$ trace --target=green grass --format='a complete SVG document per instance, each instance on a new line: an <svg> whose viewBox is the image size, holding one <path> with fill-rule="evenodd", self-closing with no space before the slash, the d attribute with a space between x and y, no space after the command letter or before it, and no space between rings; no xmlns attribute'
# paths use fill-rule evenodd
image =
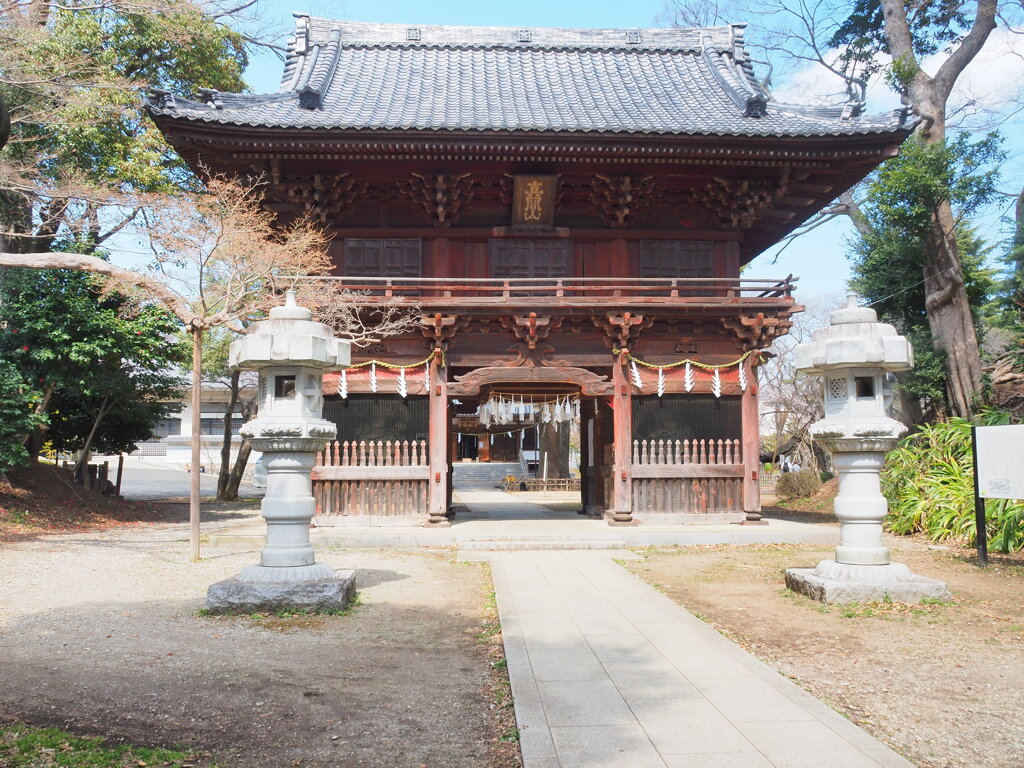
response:
<svg viewBox="0 0 1024 768"><path fill-rule="evenodd" d="M39 766L60 766L66 768L134 768L138 766L161 766L165 768L186 768L194 764L189 753L177 750L155 749L125 745L108 746L103 738L79 738L55 728L38 728L22 725L0 726L0 764L6 768L35 768Z"/></svg>

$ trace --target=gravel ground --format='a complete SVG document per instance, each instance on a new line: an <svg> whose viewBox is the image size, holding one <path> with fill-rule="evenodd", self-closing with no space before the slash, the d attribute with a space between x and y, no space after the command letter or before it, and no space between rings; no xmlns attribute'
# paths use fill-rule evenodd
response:
<svg viewBox="0 0 1024 768"><path fill-rule="evenodd" d="M207 585L234 574L255 556L204 546L202 563L187 563L187 527L177 522L84 534L42 536L0 544L0 720L59 726L80 734L102 735L146 746L187 745L206 757L201 762L236 768L296 766L410 766L414 768L504 765L492 711L492 671L477 637L491 587L483 567L454 564L452 554L322 550L318 558L338 568L356 568L361 604L350 615L323 617L204 617L199 614ZM223 524L236 524L244 514L235 509L222 512Z"/></svg>
<svg viewBox="0 0 1024 768"><path fill-rule="evenodd" d="M1020 768L1024 765L1024 599L1024 559L997 556L990 568L980 569L971 562L972 552L930 548L918 540L888 537L894 559L909 565L915 572L946 581L954 595L954 604L910 606L883 604L827 607L785 590L781 572L787 567L810 567L833 552L793 547L698 548L646 553L646 559L626 566L795 681L923 768Z"/></svg>

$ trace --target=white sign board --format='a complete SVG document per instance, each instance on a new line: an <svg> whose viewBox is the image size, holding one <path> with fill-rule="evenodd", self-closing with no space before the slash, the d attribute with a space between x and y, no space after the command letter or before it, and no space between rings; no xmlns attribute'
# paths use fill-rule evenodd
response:
<svg viewBox="0 0 1024 768"><path fill-rule="evenodd" d="M977 473L979 496L983 498L1024 499L1024 425L1008 425L1004 426L977 427L975 433L976 437Z"/></svg>

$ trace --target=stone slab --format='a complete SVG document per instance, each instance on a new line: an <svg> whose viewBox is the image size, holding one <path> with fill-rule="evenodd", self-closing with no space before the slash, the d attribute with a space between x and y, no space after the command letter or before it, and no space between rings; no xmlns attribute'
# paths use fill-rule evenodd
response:
<svg viewBox="0 0 1024 768"><path fill-rule="evenodd" d="M261 583L243 582L236 578L230 578L211 585L207 592L206 609L215 613L239 613L272 612L283 610L299 610L313 612L342 610L350 604L355 595L355 570L337 571L335 578L303 582L283 583L267 582Z"/></svg>
<svg viewBox="0 0 1024 768"><path fill-rule="evenodd" d="M879 602L887 600L910 604L919 603L924 599L951 600L952 596L944 582L917 575L912 580L890 580L865 581L850 579L838 579L822 577L814 573L814 569L786 569L785 582L789 589L825 603Z"/></svg>

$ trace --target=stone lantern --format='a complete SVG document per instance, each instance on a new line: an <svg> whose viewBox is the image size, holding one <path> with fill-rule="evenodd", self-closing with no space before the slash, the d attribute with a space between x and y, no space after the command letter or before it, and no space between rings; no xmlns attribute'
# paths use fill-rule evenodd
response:
<svg viewBox="0 0 1024 768"><path fill-rule="evenodd" d="M311 311L296 304L294 292L288 291L285 305L272 309L267 320L254 323L245 335L230 345L230 366L259 372L258 417L242 426L241 432L262 455L268 479L261 511L266 523L266 544L258 564L246 566L238 576L212 585L207 594L206 608L216 611L248 611L293 608L316 610L344 608L354 595L354 571L336 572L328 564L316 562L309 531L316 504L311 492L311 472L317 452L336 436L336 425L322 418L322 373L351 363L350 343L336 339L329 326L313 321Z"/></svg>
<svg viewBox="0 0 1024 768"><path fill-rule="evenodd" d="M787 587L825 602L881 601L886 598L901 602L918 602L924 597L950 598L944 583L913 574L905 565L891 562L889 549L885 546L882 527L888 504L880 489L880 475L886 453L894 447L907 428L889 416L894 373L913 367L913 351L909 342L890 325L879 323L874 309L858 306L856 295L850 295L847 306L830 314L830 325L815 332L810 342L796 346L794 353L797 371L823 378L825 417L809 428L814 439L830 453L839 479L839 491L833 508L840 523L840 541L833 560L822 561L815 569L787 569L786 580Z"/></svg>

